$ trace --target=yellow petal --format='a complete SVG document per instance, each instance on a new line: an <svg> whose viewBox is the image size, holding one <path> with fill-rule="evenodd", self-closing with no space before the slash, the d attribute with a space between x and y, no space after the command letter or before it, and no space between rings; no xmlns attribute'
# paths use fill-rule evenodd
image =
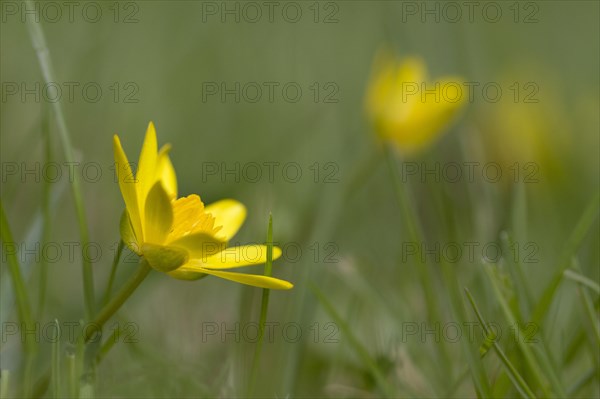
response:
<svg viewBox="0 0 600 399"><path fill-rule="evenodd" d="M143 235L141 223L141 218L137 196L136 182L130 164L122 147L118 136L114 134L113 141L115 164L119 186L136 236L139 241L143 241Z"/></svg>
<svg viewBox="0 0 600 399"><path fill-rule="evenodd" d="M462 82L459 77L453 78L449 77L437 82L427 83L427 90L432 90L425 94L421 93L417 94L407 103L401 105L401 100L397 97L397 106L393 106L388 109L388 114L384 125L390 137L401 151L405 153L414 153L429 146L443 134L464 104L466 97L462 91L463 87Z"/></svg>
<svg viewBox="0 0 600 399"><path fill-rule="evenodd" d="M178 269L168 272L167 274L172 277L181 280L194 281L208 276L207 274L198 272L196 271L190 271L182 270L182 268L178 268Z"/></svg>
<svg viewBox="0 0 600 399"><path fill-rule="evenodd" d="M380 125L386 119L386 110L391 107L397 112L405 114L410 105L412 98L418 96L417 92L427 77L427 70L424 61L418 57L408 57L403 60L400 60L387 50L379 51L375 59L372 75L370 79L366 99L367 110L374 121L376 125ZM379 129L376 131L387 139L387 131ZM399 102L395 100L399 100L400 107L391 104Z"/></svg>
<svg viewBox="0 0 600 399"><path fill-rule="evenodd" d="M396 84L395 89L401 89L408 83L415 83L420 85L421 83L426 81L428 77L427 69L424 61L419 57L407 57L399 64L395 84Z"/></svg>
<svg viewBox="0 0 600 399"><path fill-rule="evenodd" d="M154 184L149 193L146 199L145 204L144 231L144 241L156 244L160 244L164 243L173 223L173 212L171 204L171 200L160 181Z"/></svg>
<svg viewBox="0 0 600 399"><path fill-rule="evenodd" d="M157 141L155 129L153 123L150 121L146 134L140 155L136 173L137 189L139 208L144 210L146 196L147 196L155 181L155 174L157 158Z"/></svg>
<svg viewBox="0 0 600 399"><path fill-rule="evenodd" d="M189 263L183 267L188 276L192 276L194 272L202 274L207 274L244 284L262 288L285 290L290 289L294 286L287 281L265 276L240 273L219 271L197 267L188 267Z"/></svg>
<svg viewBox="0 0 600 399"><path fill-rule="evenodd" d="M221 251L225 248L225 242L211 235L204 232L198 232L196 233L188 234L169 243L168 245L186 250L189 254L190 258L193 258L202 260Z"/></svg>
<svg viewBox="0 0 600 399"><path fill-rule="evenodd" d="M228 240L230 239L235 235L242 225L246 217L247 212L245 206L240 202L230 199L224 199L211 204L204 208L205 212L212 214L215 219L214 227L222 226L221 230L218 231L218 236Z"/></svg>
<svg viewBox="0 0 600 399"><path fill-rule="evenodd" d="M153 268L161 272L169 272L176 269L184 264L188 261L187 252L178 248L162 246L163 245L156 245L148 243L144 243L141 248L141 252L144 257Z"/></svg>
<svg viewBox="0 0 600 399"><path fill-rule="evenodd" d="M266 263L267 253L267 247L263 245L243 245L245 246L230 247L214 255L208 257L202 261L202 267L212 269L227 269L246 266L262 264ZM278 259L282 253L281 249L277 247L273 247L273 260Z"/></svg>
<svg viewBox="0 0 600 399"><path fill-rule="evenodd" d="M176 174L173 166L168 154L170 152L171 146L167 144L163 146L160 150L158 154L157 160L156 179L162 182L165 189L169 195L173 199L177 199L177 185Z"/></svg>

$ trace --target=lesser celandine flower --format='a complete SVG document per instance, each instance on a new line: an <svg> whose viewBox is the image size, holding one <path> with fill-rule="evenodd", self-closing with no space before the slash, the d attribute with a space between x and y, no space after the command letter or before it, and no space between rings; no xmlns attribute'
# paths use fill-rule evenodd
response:
<svg viewBox="0 0 600 399"><path fill-rule="evenodd" d="M149 123L135 176L117 135L114 136L114 153L120 189L126 206L121 222L121 237L128 247L146 260L151 267L178 279L193 280L208 275L212 275L244 284L273 289L291 289L292 283L266 276L224 271L232 268L266 263L267 247L260 244L227 248L227 242L236 234L246 218L246 208L239 202L229 199L219 201L205 207L199 196L194 194L177 199L177 185L175 172L168 155L171 146L167 145L158 150L154 125ZM273 247L273 260L281 256L281 249Z"/></svg>
<svg viewBox="0 0 600 399"><path fill-rule="evenodd" d="M563 106L551 83L551 79L540 79L548 82L544 89L544 100L541 104L531 91L536 86L527 86L529 98L518 101L501 101L488 108L481 121L486 123L480 129L483 134L479 134L478 138L482 140L490 158L496 161L506 173L499 181L509 184L520 181L528 183L538 182L542 175L545 180L558 182L567 177L564 154L569 152L572 148L573 141L569 139L568 133L572 128L568 123Z"/></svg>
<svg viewBox="0 0 600 399"><path fill-rule="evenodd" d="M401 60L388 54L381 54L376 61L374 71L368 87L367 100L367 110L378 134L383 140L393 143L401 153L415 153L429 146L443 133L464 103L466 98L462 79L457 77L445 77L433 82L428 81L426 65L420 58L414 57Z"/></svg>

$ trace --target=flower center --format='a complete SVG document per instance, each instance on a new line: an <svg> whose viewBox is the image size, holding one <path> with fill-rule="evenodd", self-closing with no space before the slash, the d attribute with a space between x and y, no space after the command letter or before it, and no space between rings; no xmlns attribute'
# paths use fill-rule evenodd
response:
<svg viewBox="0 0 600 399"><path fill-rule="evenodd" d="M167 237L167 242L169 242L190 234L200 232L205 232L214 236L223 226L215 226L215 218L209 213L205 212L203 203L198 195L193 194L186 197L180 198L172 202L173 216L173 228L169 233Z"/></svg>

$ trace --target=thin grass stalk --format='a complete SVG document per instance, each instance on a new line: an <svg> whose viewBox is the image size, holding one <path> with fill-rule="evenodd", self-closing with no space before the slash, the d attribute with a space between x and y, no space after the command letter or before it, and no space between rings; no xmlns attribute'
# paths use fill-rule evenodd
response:
<svg viewBox="0 0 600 399"><path fill-rule="evenodd" d="M50 198L51 184L48 179L44 179L41 198L42 204L42 246L46 245L50 240L50 227L51 223L50 212ZM40 262L40 273L38 291L37 320L41 320L43 316L45 307L47 286L48 262L43 255ZM46 105L42 105L42 129L45 151L45 161L48 165L52 160L52 149L50 137L49 116Z"/></svg>
<svg viewBox="0 0 600 399"><path fill-rule="evenodd" d="M270 291L269 289L263 289L262 293L260 317L259 320L259 330L258 341L255 350L250 379L249 394L252 395L253 393L260 364L260 358L264 336L265 327L269 301ZM272 274L273 252L273 240L272 215L270 215L269 220L266 245L267 247L267 259L266 259L264 275L270 277Z"/></svg>
<svg viewBox="0 0 600 399"><path fill-rule="evenodd" d="M575 397L576 394L588 384L594 380L594 378L598 372L596 368L591 368L571 385L567 390L568 397Z"/></svg>
<svg viewBox="0 0 600 399"><path fill-rule="evenodd" d="M582 215L566 243L564 248L559 258L557 268L558 270L544 291L533 313L532 322L539 325L545 316L553 300L555 294L562 280L565 271L570 265L571 260L582 243L585 237L595 221L600 210L599 204L600 196L600 191L598 191L584 211Z"/></svg>
<svg viewBox="0 0 600 399"><path fill-rule="evenodd" d="M518 346L534 376L540 385L545 397L552 397L552 392L548 389L546 380L548 380L557 394L562 397L564 394L564 389L553 368L549 360L549 356L545 354L546 359L539 361L539 356L535 356L529 344L522 339L522 331L520 321L515 317L502 293L500 288L490 267L486 267L485 271L491 283L496 298L509 324L515 327L515 336ZM538 339L545 345L542 336Z"/></svg>
<svg viewBox="0 0 600 399"><path fill-rule="evenodd" d="M571 273L576 276L576 280L578 284L578 292L584 309L594 335L595 341L592 345L600 349L600 323L597 316L592 299L587 289L591 285L597 284L596 283L577 272L581 271L577 258L573 258L573 269L577 271ZM565 273L569 271L568 269Z"/></svg>
<svg viewBox="0 0 600 399"><path fill-rule="evenodd" d="M52 363L51 369L52 391L53 398L57 399L61 398L60 385L61 380L60 373L61 366L60 361L60 339L56 339L52 346ZM59 323L57 319L54 320L57 331L57 337L60 337L60 327Z"/></svg>
<svg viewBox="0 0 600 399"><path fill-rule="evenodd" d="M75 350L71 350L66 353L66 357L68 374L68 387L69 397L73 399L77 399L78 395L78 389L77 366L76 361Z"/></svg>
<svg viewBox="0 0 600 399"><path fill-rule="evenodd" d="M418 223L414 208L412 205L409 194L405 188L401 183L393 150L389 145L384 148L387 164L391 175L391 179L401 212L401 216L404 224L408 231L409 239L415 244L420 245L424 244L424 237ZM432 282L433 280L428 263L418 256L419 262L417 268L423 289L429 315L429 319L435 321L442 321L442 317L439 305L436 299L435 292ZM444 364L448 364L450 357L447 351L446 345L442 344L440 353Z"/></svg>
<svg viewBox="0 0 600 399"><path fill-rule="evenodd" d="M391 174L392 182L401 212L402 219L404 224L407 229L410 240L417 244L423 244L423 234L418 226L413 208L407 192L401 182L392 148L386 146L385 153L387 164ZM435 321L441 319L438 303L435 299L434 290L431 281L431 277L428 268L428 264L419 257L421 264L418 268L425 293L425 298L430 314Z"/></svg>
<svg viewBox="0 0 600 399"><path fill-rule="evenodd" d="M122 331L120 327L114 329L111 334L108 338L102 345L99 350L95 358L96 365L100 364L101 362L106 356L114 346L118 339Z"/></svg>
<svg viewBox="0 0 600 399"><path fill-rule="evenodd" d="M534 398L536 397L525 381L504 353L494 337L493 339L493 347L506 369L509 376L515 387L524 398ZM466 295L473 310L487 337L490 337L492 334L488 327L473 298L469 290L465 288Z"/></svg>
<svg viewBox="0 0 600 399"><path fill-rule="evenodd" d="M89 234L86 214L84 206L80 178L79 174L74 174L71 180L71 188L76 210L82 251L82 258L83 280L85 311L87 320L91 320L94 315L95 301L92 264L90 260L82 250L88 246L89 240ZM44 80L47 85L57 81L54 74L49 50L47 46L44 34L39 22L35 22L32 18L27 18L27 25L30 37L37 56ZM61 145L67 163L75 164L75 160L69 132L61 105L61 101L54 101L52 104L58 129ZM35 6L34 2L30 0L26 0L25 7L33 9Z"/></svg>
<svg viewBox="0 0 600 399"><path fill-rule="evenodd" d="M371 372L381 390L383 396L387 398L395 398L396 395L393 389L387 381L383 373L380 369L377 364L368 351L354 335L351 328L336 310L323 293L318 288L315 284L311 284L310 288L327 313L330 315L347 338L351 346L364 363Z"/></svg>
<svg viewBox="0 0 600 399"><path fill-rule="evenodd" d="M22 326L31 330L34 326L30 302L19 262L16 255L16 251L4 251L7 261L11 278L16 295L18 316ZM37 352L37 344L34 339L25 339L24 344L24 351L25 353L23 381L24 390L23 394L26 398L30 395L31 379L33 368L33 362ZM8 221L4 210L2 202L0 198L0 236L6 247L12 246L16 247Z"/></svg>
<svg viewBox="0 0 600 399"><path fill-rule="evenodd" d="M83 342L88 343L102 328L107 321L115 314L143 281L147 277L151 270L151 268L145 259L142 258L137 270L129 279L120 290L98 314L94 320L90 323L89 328L84 329ZM35 386L33 397L36 398L43 396L47 389L51 379L51 374L48 370L38 381Z"/></svg>
<svg viewBox="0 0 600 399"><path fill-rule="evenodd" d="M116 275L116 273L122 253L124 248L124 244L123 240L119 240L117 250L113 259L113 262L111 267L111 271L104 295L103 306L106 306L109 302L112 291L112 289Z"/></svg>
<svg viewBox="0 0 600 399"><path fill-rule="evenodd" d="M8 396L10 385L11 377L11 373L8 369L4 369L0 371L0 399L4 399L9 397Z"/></svg>
<svg viewBox="0 0 600 399"><path fill-rule="evenodd" d="M566 269L564 273L564 277L570 280L588 288L595 292L595 294L600 295L600 285L594 281L578 272L570 269Z"/></svg>

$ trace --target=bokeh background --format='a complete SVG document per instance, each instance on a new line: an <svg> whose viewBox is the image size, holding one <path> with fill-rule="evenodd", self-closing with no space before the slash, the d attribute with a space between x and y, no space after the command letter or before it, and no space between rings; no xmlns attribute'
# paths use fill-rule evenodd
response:
<svg viewBox="0 0 600 399"><path fill-rule="evenodd" d="M274 274L296 284L291 292L272 292L268 320L276 324L272 341L265 342L254 394L272 397L378 397L384 394L373 370L380 372L397 397L476 397L462 343L476 349L483 341L481 333L453 342L421 332L437 323L478 321L467 305L467 321L455 318L439 264L434 263L429 274L443 318L431 320L414 260L406 256L406 235L383 154L364 109L364 98L375 56L383 47L400 55L423 57L432 77L455 75L475 84L474 95L447 133L425 152L402 161L429 167L455 162L498 163L506 176L493 184L476 173L474 181L411 177L407 183L429 244L455 242L500 243L503 231L516 235L520 244L534 243L536 263L523 263L523 275L534 303L558 270L557 262L574 227L597 190L599 174L600 4L592 1L481 2L470 16L467 3L385 1L275 2L272 15L266 2L135 1L131 2L79 2L72 14L59 1L57 10L35 1L62 96L60 101L78 162L91 238L102 249L93 266L98 298L104 291L118 237L118 221L124 205L112 171L112 134L119 134L129 157L136 160L148 121L155 122L160 143L170 143L181 195L199 193L206 204L229 196L248 206L248 219L234 242L257 243L265 241L269 212L273 215L275 241L284 248L284 257L275 263ZM80 383L99 397L246 397L255 345L252 324L258 320L262 290L214 278L188 283L153 273L112 322L133 324L133 343L121 338L92 375L83 375ZM31 249L42 244L44 171L47 150L45 132L49 132L52 161L60 164L62 176L50 183L50 241L63 248L58 261L48 264L48 288L40 323L78 321L84 316L80 255L69 259L67 244L80 240L53 108L27 29L25 3L3 1L0 42L2 201L16 241ZM535 350L546 355L566 391L581 378L585 381L571 396L598 397L598 341L593 338L576 283L567 280L562 283L542 324L537 326ZM460 288L469 287L485 316L505 327L501 343L528 381L530 377L477 251L474 261L463 257L452 266ZM597 220L576 254L581 273L597 284L600 277ZM18 336L3 332L1 368L15 371L10 393L16 395L23 350ZM497 397L517 395L492 352L482 360ZM2 259L2 323L17 321L5 255ZM19 252L33 304L38 302L39 260ZM52 345L42 334L36 374L48 367ZM508 177L515 162L522 173L529 162L535 165L535 182ZM128 255L118 270L117 286L135 269L135 259ZM491 101L481 87L491 83L503 89L497 101ZM337 319L310 287L316 287L337 312ZM515 284L510 273L502 271L508 291ZM597 320L599 294L590 292ZM76 350L64 335L61 351ZM419 325L417 335L406 335L408 325ZM255 102L256 86L263 90Z"/></svg>

